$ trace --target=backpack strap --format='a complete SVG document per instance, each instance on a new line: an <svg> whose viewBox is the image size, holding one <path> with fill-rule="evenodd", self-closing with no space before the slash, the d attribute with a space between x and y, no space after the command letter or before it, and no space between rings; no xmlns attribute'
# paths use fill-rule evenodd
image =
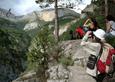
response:
<svg viewBox="0 0 115 82"><path fill-rule="evenodd" d="M115 72L115 49L109 50L113 53L109 54L111 55L111 62L109 71L107 75L110 77L113 77L113 75Z"/></svg>
<svg viewBox="0 0 115 82"><path fill-rule="evenodd" d="M98 66L98 62L100 58L103 51L103 46L102 44L98 55L97 58L96 67L97 65ZM98 69L96 70L96 74L97 76L96 77L98 78L98 74L100 73ZM97 67L97 68L98 68L98 67Z"/></svg>
<svg viewBox="0 0 115 82"><path fill-rule="evenodd" d="M109 52L109 54L106 60L106 65L110 66L108 65L110 65L112 60L113 60L112 57L113 59L113 55L115 55L115 49L110 49Z"/></svg>

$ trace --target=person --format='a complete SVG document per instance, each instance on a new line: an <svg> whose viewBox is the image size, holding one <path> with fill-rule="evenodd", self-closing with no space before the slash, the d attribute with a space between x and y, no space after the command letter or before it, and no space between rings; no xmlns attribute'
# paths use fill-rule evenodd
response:
<svg viewBox="0 0 115 82"><path fill-rule="evenodd" d="M96 31L99 27L97 22L96 19L90 18L88 18L83 25L84 29L87 29L84 31Z"/></svg>
<svg viewBox="0 0 115 82"><path fill-rule="evenodd" d="M91 39L93 39L93 37L92 33L98 29L100 28L96 20L97 19L90 18L89 20L88 18L84 24L84 26L88 26L89 25L88 29L86 33L89 31L91 31L90 36ZM89 21L90 23L87 25L87 24Z"/></svg>
<svg viewBox="0 0 115 82"><path fill-rule="evenodd" d="M105 31L101 29L97 29L96 31L92 32L93 31L88 31L82 39L81 43L81 47L82 45L84 49L91 54L98 55L101 48L101 45L103 45L105 41L104 37L105 33ZM89 40L91 36L92 33L93 35L93 40Z"/></svg>
<svg viewBox="0 0 115 82"><path fill-rule="evenodd" d="M88 41L89 38L91 33L92 33L92 31L88 31L84 37L83 38L81 42L81 44L87 52L88 52L93 55L97 57L98 61L97 59L94 69L91 69L87 68L86 72L92 76L94 77L98 77L96 78L97 82L102 82L102 81L105 76L107 72L108 74L109 66L105 64L109 51L109 49L113 49L113 47L107 43L105 41L105 36L104 38L105 34L105 31L101 29L97 29L97 30L93 32L93 39L94 37L93 41Z"/></svg>
<svg viewBox="0 0 115 82"><path fill-rule="evenodd" d="M80 38L80 39L83 38L84 35L89 31L95 31L99 28L98 24L96 20L92 18L88 19L87 19L83 25L84 26L80 26L76 28L76 32L77 36L81 37Z"/></svg>
<svg viewBox="0 0 115 82"><path fill-rule="evenodd" d="M108 15L107 17L106 15L106 33L105 37L114 37L115 35L115 20L113 16L112 15Z"/></svg>
<svg viewBox="0 0 115 82"><path fill-rule="evenodd" d="M104 39L105 31L101 30L103 29L99 29L95 31L94 32L90 31L89 30L83 38L81 42L81 46L83 46L84 50L89 53L96 57L97 58L100 52L100 50L103 50L101 49L104 41L103 42ZM90 75L94 77L98 76L97 75L97 70L96 63L92 63L95 65L93 65L94 67L93 68L95 69L90 69L92 68L88 67L92 65L88 65L88 64L87 62L87 67L86 72ZM90 42L89 38L91 35L89 34L92 34L93 32L93 40L91 41ZM90 58L91 60L90 55L88 59ZM87 61L90 62L90 60Z"/></svg>

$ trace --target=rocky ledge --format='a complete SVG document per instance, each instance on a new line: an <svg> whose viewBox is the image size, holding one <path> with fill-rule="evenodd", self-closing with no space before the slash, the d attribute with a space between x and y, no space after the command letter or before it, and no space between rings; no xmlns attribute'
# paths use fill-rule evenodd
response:
<svg viewBox="0 0 115 82"><path fill-rule="evenodd" d="M66 68L63 66L59 64L51 67L47 70L47 72L49 76L48 80L46 81L49 82L96 82L95 79L90 76L86 73L86 63L88 59L89 55L90 54L85 51L84 50L80 45L80 42L82 41L78 40L72 40L70 41L62 42L62 46L64 50L65 55L67 56L71 55L72 57L73 62L74 60L74 64L73 66L69 66ZM24 80L23 77L27 75L23 75L21 79L19 76L19 78L12 82L41 82L36 78L35 77L33 73L33 76L31 72L30 76L32 77L27 76L30 77Z"/></svg>

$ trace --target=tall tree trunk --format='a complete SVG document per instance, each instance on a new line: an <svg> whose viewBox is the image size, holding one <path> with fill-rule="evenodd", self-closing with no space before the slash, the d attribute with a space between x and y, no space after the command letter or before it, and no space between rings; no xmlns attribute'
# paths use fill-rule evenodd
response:
<svg viewBox="0 0 115 82"><path fill-rule="evenodd" d="M105 0L105 16L109 15L108 14L108 0Z"/></svg>
<svg viewBox="0 0 115 82"><path fill-rule="evenodd" d="M57 0L55 0L55 37L58 42L59 40L59 29L58 16L58 11Z"/></svg>

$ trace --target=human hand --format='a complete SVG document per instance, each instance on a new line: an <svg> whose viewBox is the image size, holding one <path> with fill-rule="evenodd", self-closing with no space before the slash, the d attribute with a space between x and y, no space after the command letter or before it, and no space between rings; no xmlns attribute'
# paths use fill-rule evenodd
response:
<svg viewBox="0 0 115 82"><path fill-rule="evenodd" d="M91 38L92 36L92 31L88 31L87 34L88 38Z"/></svg>
<svg viewBox="0 0 115 82"><path fill-rule="evenodd" d="M89 31L85 34L89 35L93 32L91 31Z"/></svg>

